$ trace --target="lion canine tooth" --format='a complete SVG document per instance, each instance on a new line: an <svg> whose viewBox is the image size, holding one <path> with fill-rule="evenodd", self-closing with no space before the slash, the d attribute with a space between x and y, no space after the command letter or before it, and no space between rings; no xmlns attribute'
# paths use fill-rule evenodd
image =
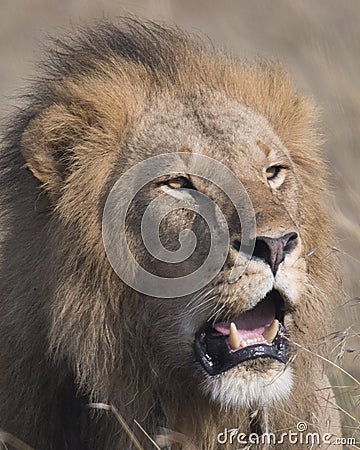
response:
<svg viewBox="0 0 360 450"><path fill-rule="evenodd" d="M240 344L240 338L235 323L232 322L230 325L230 329L229 342L231 349L235 350L239 348Z"/></svg>
<svg viewBox="0 0 360 450"><path fill-rule="evenodd" d="M276 318L265 330L263 333L263 337L268 341L266 342L272 343L276 336L279 330L279 322Z"/></svg>

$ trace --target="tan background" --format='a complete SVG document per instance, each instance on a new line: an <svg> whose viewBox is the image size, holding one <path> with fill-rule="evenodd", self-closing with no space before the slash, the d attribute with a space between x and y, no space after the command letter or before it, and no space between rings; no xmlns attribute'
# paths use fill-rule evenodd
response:
<svg viewBox="0 0 360 450"><path fill-rule="evenodd" d="M69 30L71 24L87 23L95 18L106 16L113 17L130 13L150 18L171 21L188 30L204 34L222 46L243 57L265 56L279 59L288 66L294 77L300 90L314 97L323 110L324 133L327 140L325 150L332 172L331 181L337 200L332 207L332 212L339 228L339 240L335 243L328 243L344 251L340 258L343 264L346 295L339 299L339 317L345 318L339 329L351 325L359 331L360 303L348 302L351 298L360 295L360 227L360 54L360 0L182 0L0 0L0 115L5 116L9 107L16 102L9 97L25 84L33 69L31 62L41 55L39 44L45 41L48 33L60 35ZM355 353L345 353L345 367L360 378L360 339L344 342L343 349L353 348ZM348 411L353 409L354 398L348 401ZM346 302L346 308L341 307Z"/></svg>

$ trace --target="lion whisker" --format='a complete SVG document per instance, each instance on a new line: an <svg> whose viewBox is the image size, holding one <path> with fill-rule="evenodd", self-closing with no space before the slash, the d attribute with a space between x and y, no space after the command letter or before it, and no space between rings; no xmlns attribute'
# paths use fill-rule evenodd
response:
<svg viewBox="0 0 360 450"><path fill-rule="evenodd" d="M217 296L218 295L215 295L201 305L196 308L196 310L193 310L189 312L189 314L194 315L194 314L203 315L209 308L209 303L213 301Z"/></svg>
<svg viewBox="0 0 360 450"><path fill-rule="evenodd" d="M191 314L197 311L201 308L203 307L212 301L219 296L217 294L205 299L200 303L194 306L190 309L187 311Z"/></svg>
<svg viewBox="0 0 360 450"><path fill-rule="evenodd" d="M209 322L213 321L215 323L218 319L221 312L226 308L226 304L224 302L221 307L215 311L214 312L214 313L210 315L207 321Z"/></svg>
<svg viewBox="0 0 360 450"><path fill-rule="evenodd" d="M202 301L216 289L216 287L211 287L207 292L204 288L196 293L189 301L185 306L185 309L189 307L191 305L199 301L199 300Z"/></svg>

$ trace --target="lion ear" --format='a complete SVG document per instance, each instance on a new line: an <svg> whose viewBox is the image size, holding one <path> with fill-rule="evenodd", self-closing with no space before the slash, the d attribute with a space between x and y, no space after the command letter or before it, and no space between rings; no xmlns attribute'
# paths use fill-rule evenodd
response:
<svg viewBox="0 0 360 450"><path fill-rule="evenodd" d="M43 188L49 191L50 195L56 197L59 193L64 183L66 177L74 163L74 148L76 144L76 140L83 129L81 119L66 110L65 106L59 105L53 105L36 117L32 119L23 133L21 143L21 152L26 162L25 167L29 169L32 173L41 183Z"/></svg>

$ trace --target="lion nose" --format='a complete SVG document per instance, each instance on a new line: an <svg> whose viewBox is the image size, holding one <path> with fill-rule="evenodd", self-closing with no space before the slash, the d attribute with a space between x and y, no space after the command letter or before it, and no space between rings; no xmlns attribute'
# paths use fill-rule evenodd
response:
<svg viewBox="0 0 360 450"><path fill-rule="evenodd" d="M289 253L296 247L298 235L296 232L290 232L278 238L273 238L262 236L256 238L255 247L252 255L264 260L268 264L269 264L274 275L277 273L278 268L280 264L284 259L286 254Z"/></svg>

